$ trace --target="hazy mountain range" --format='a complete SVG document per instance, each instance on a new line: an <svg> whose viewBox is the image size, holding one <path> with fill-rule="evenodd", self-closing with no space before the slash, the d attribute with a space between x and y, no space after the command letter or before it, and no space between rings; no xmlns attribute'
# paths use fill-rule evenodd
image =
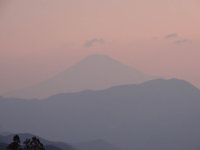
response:
<svg viewBox="0 0 200 150"><path fill-rule="evenodd" d="M104 90L96 91L85 91L77 93L60 94L41 100L29 100L0 98L0 109L1 127L5 130L13 132L32 133L46 138L51 140L64 141L71 143L79 143L83 141L92 141L95 139L103 139L116 146L126 150L138 149L143 150L153 149L154 150L167 150L171 149L182 150L196 150L200 145L200 121L199 117L200 111L200 90L189 83L182 80L174 79L168 80L158 79L135 85L130 85L118 86Z"/></svg>
<svg viewBox="0 0 200 150"><path fill-rule="evenodd" d="M36 98L46 98L53 95L61 93L77 92L90 89L93 90L99 90L109 88L113 86L121 85L126 84L135 84L144 82L156 78L156 77L145 74L139 71L121 63L107 56L101 55L91 55L86 58L70 68L54 77L43 82L39 84L16 91L7 93L3 96L9 97L22 98L29 98L27 99Z"/></svg>

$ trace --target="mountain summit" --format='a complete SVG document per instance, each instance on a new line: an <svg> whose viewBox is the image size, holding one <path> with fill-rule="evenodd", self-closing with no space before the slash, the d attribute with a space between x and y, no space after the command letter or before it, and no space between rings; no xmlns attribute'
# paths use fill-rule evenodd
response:
<svg viewBox="0 0 200 150"><path fill-rule="evenodd" d="M92 55L87 57L73 66L69 68L63 72L54 77L34 86L25 88L26 89L16 91L3 96L9 97L24 98L32 99L30 98L44 98L60 93L76 92L84 90L99 90L109 88L113 86L121 85L126 84L136 84L144 82L155 78L155 77L147 75L141 72L119 62L107 56L103 55Z"/></svg>

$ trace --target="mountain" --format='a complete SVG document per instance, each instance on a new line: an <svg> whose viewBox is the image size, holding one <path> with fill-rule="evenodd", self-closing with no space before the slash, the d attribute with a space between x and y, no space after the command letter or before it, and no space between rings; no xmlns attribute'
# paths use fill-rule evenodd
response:
<svg viewBox="0 0 200 150"><path fill-rule="evenodd" d="M49 141L43 138L39 137L38 137L40 140L44 145L46 150L75 150L71 145L61 142L55 142ZM0 150L4 150L7 145L12 142L13 136L16 134L11 134L6 136L0 135ZM21 142L26 140L28 138L30 139L35 136L35 135L24 133L22 134L18 134L20 138Z"/></svg>
<svg viewBox="0 0 200 150"><path fill-rule="evenodd" d="M33 133L40 136L56 141L67 141L70 143L78 143L82 141L91 141L95 139L102 139L122 149L127 150L137 149L142 150L147 150L151 149L156 150L167 150L171 149L182 150L197 150L200 146L200 121L199 117L200 111L200 90L195 87L186 81L175 79L166 80L160 79L150 81L136 85L126 85L113 87L105 90L91 91L90 90L76 93L60 94L41 100L29 100L0 98L0 114L1 124L4 128L4 130L12 132L16 131Z"/></svg>
<svg viewBox="0 0 200 150"><path fill-rule="evenodd" d="M54 77L34 86L30 87L17 91L5 94L4 96L8 97L27 98L29 99L34 98L45 98L57 94L62 93L77 92L90 89L93 90L99 90L109 88L113 86L121 85L126 84L136 84L153 79L155 79L155 77L147 75L136 70L117 61L107 56L101 55L93 55L89 56L75 65L63 72Z"/></svg>
<svg viewBox="0 0 200 150"><path fill-rule="evenodd" d="M84 142L76 144L73 144L74 147L78 150L120 150L113 145L103 140L93 140L95 141Z"/></svg>

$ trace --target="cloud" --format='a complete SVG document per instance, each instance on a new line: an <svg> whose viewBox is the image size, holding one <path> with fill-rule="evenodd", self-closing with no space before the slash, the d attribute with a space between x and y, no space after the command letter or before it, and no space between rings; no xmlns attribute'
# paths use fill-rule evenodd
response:
<svg viewBox="0 0 200 150"><path fill-rule="evenodd" d="M174 33L173 34L169 34L165 36L165 40L166 39L178 37L178 34Z"/></svg>
<svg viewBox="0 0 200 150"><path fill-rule="evenodd" d="M105 42L104 39L100 38L100 39L95 38L90 40L89 40L85 42L84 46L86 47L90 47L97 43L103 44Z"/></svg>
<svg viewBox="0 0 200 150"><path fill-rule="evenodd" d="M173 43L178 44L190 43L191 41L192 40L188 40L184 39L185 40L177 40Z"/></svg>

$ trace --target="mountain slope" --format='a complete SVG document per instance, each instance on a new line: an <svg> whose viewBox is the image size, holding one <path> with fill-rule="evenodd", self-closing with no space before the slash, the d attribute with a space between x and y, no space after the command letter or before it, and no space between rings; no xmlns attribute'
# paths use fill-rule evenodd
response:
<svg viewBox="0 0 200 150"><path fill-rule="evenodd" d="M185 150L196 150L200 145L199 143L200 139L200 121L199 117L200 111L200 90L185 81L174 79L169 80L157 79L137 85L127 85L114 87L106 90L96 91L86 91L77 93L61 94L53 96L43 100L33 100L29 101L17 99L10 99L0 98L0 113L1 123L6 131L10 131L29 132L49 138L53 140L63 141L67 141L71 143L85 141L91 141L95 139L104 139L110 143L127 150L136 149L149 150L147 149L160 150L178 149Z"/></svg>
<svg viewBox="0 0 200 150"><path fill-rule="evenodd" d="M80 62L54 77L46 81L32 87L25 88L25 89L10 93L3 95L8 97L29 98L45 98L49 96L57 94L62 93L76 92L89 89L96 90L105 89L113 86L125 84L132 84L141 83L148 80L155 79L155 77L144 74L136 70L117 61L112 59L107 56L101 55L93 55L86 58Z"/></svg>
<svg viewBox="0 0 200 150"><path fill-rule="evenodd" d="M47 150L75 150L71 145L61 142L55 142L49 141L43 138L39 137L38 137L40 140L44 145L46 149ZM14 134L9 134L11 135L4 136L0 135L0 143L2 143L1 146L4 147L8 145L8 143L11 143L13 138ZM35 136L35 135L23 133L24 134L18 134L20 138L21 142L26 140L28 138L30 139ZM0 149L0 150L4 150L2 149Z"/></svg>

